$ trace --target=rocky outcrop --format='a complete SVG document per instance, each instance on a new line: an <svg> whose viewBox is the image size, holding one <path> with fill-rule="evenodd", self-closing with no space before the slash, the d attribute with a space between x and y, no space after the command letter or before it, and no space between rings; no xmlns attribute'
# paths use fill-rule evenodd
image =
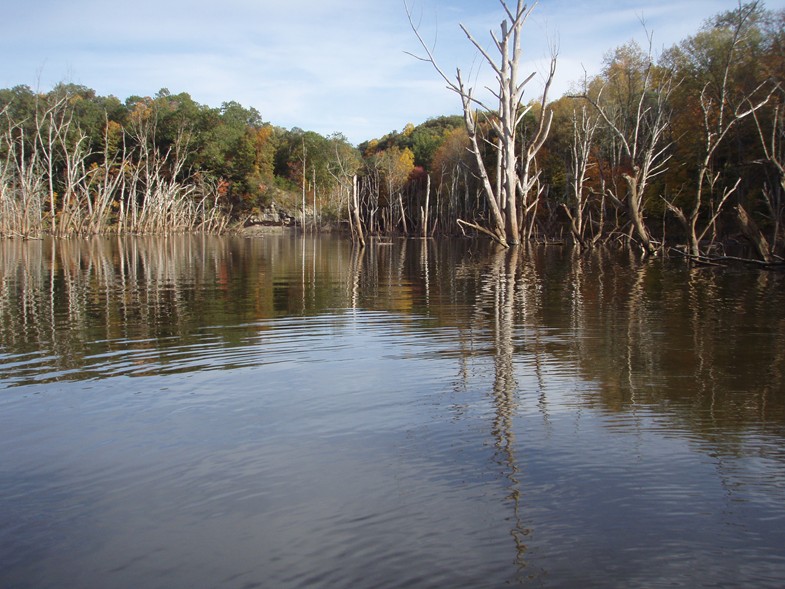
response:
<svg viewBox="0 0 785 589"><path fill-rule="evenodd" d="M268 207L261 209L255 209L251 216L244 223L244 227L257 226L294 226L296 223L296 217L288 211L280 207L273 201Z"/></svg>

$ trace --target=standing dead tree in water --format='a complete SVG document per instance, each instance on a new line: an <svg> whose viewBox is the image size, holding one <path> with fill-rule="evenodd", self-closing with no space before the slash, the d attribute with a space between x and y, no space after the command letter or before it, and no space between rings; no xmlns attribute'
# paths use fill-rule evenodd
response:
<svg viewBox="0 0 785 589"><path fill-rule="evenodd" d="M361 247L365 247L365 240L363 226L359 211L360 207L357 180L357 172L360 167L361 163L354 151L348 148L346 143L333 139L334 157L328 167L328 171L335 179L339 186L341 192L346 191L347 199L348 220L351 231L353 242L355 238Z"/></svg>
<svg viewBox="0 0 785 589"><path fill-rule="evenodd" d="M598 224L598 230L591 238L586 235L586 212L589 202L587 187L589 169L594 165L591 160L595 137L600 121L598 116L590 114L585 104L573 109L571 121L572 125L572 135L569 153L568 173L569 179L569 192L573 200L572 210L566 203L562 203L562 207L570 222L570 231L575 241L583 248L587 248L601 237L602 217ZM604 207L600 206L600 215L602 216Z"/></svg>
<svg viewBox="0 0 785 589"><path fill-rule="evenodd" d="M545 108L548 90L555 73L556 56L554 51L537 114L538 118L533 135L523 140L518 127L524 116L532 110L533 104L523 105L524 89L536 74L520 79L522 27L536 4L529 7L522 0L518 0L514 9L504 0L499 1L506 15L500 26L500 35L490 32L498 55L495 60L462 24L461 29L494 72L499 89L490 91L497 102L496 108L491 108L475 95L473 88L467 86L459 68L455 78L448 77L437 63L432 51L425 42L413 20L410 8L406 6L409 22L426 56L416 58L431 64L452 91L459 95L462 104L464 120L478 172L490 213L489 227L459 219L458 223L475 229L489 236L504 247L521 243L521 228L526 226L526 215L534 209L529 194L537 181L537 175L532 173L534 159L548 135L552 119L552 112ZM498 164L497 181L494 186L480 146L484 141L495 149ZM482 134L477 115L477 107L485 112L498 141L488 141Z"/></svg>
<svg viewBox="0 0 785 589"><path fill-rule="evenodd" d="M13 119L7 106L0 110L0 125L4 126L0 132L0 236L39 237L43 231L43 219L47 189L45 178L45 164L25 132L24 124Z"/></svg>
<svg viewBox="0 0 785 589"><path fill-rule="evenodd" d="M626 211L634 235L645 254L655 254L659 245L654 243L646 223L645 200L647 189L654 178L666 171L671 143L668 139L667 132L670 122L670 97L677 84L670 72L656 70L652 54L652 40L649 36L649 50L645 55L635 42L617 49L605 72L606 82L595 97L587 92L583 96L597 111L613 140L612 166L621 172L624 183L618 186L613 183L605 185L603 192L617 207Z"/></svg>
<svg viewBox="0 0 785 589"><path fill-rule="evenodd" d="M776 251L783 241L782 226L785 221L785 122L783 118L783 104L775 104L772 108L771 134L767 137L757 113L753 113L756 125L764 155L763 163L768 163L775 172L775 181L764 183L763 195L772 228L771 241L768 240L750 217L740 203L735 208L738 221L744 234L753 244L760 258L765 262L771 262Z"/></svg>
<svg viewBox="0 0 785 589"><path fill-rule="evenodd" d="M123 195L119 202L118 221L119 230L142 234L150 234L196 230L219 231L225 227L226 219L219 207L220 194L217 183L199 173L191 173L187 168L191 134L183 125L177 131L173 143L164 150L159 147L157 138L158 112L141 104L132 115L129 135L132 146L127 166L127 178L122 185Z"/></svg>
<svg viewBox="0 0 785 589"><path fill-rule="evenodd" d="M751 116L758 122L756 113L768 103L774 90L767 80L750 89L739 88L733 74L744 66L744 46L753 35L750 27L759 11L758 2L752 2L726 14L727 22L704 31L682 43L673 53L671 59L692 78L698 78L698 73L703 72L706 79L699 91L698 100L702 123L702 145L692 200L683 207L666 199L666 205L683 226L687 236L687 252L691 257L701 256L701 243L711 230L712 242L716 236L716 221L730 196L736 192L741 182L741 176L733 185L721 186L722 166L717 163L719 150L742 120ZM742 208L738 218L744 231L750 226ZM705 221L699 226L702 217Z"/></svg>

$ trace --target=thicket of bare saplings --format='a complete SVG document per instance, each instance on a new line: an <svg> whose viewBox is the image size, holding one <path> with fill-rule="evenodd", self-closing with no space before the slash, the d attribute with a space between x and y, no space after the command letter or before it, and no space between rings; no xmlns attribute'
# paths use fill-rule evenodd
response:
<svg viewBox="0 0 785 589"><path fill-rule="evenodd" d="M327 137L297 128L287 130L263 121L258 111L229 101L217 109L198 104L186 93L174 95L163 89L155 97L105 98L86 87L62 84L43 94L22 86L0 91L0 236L83 235L110 232L222 231L231 224L257 218L274 203L283 216L307 227L342 224L362 242L369 235L431 236L437 234L486 235L507 247L527 240L572 241L582 247L621 243L652 254L673 248L695 259L724 254L726 246L744 243L762 262L775 263L785 254L785 122L785 15L753 2L710 18L697 33L657 56L651 51L655 41L631 42L608 52L602 71L575 84L575 92L550 102L547 91L529 95L529 72L522 71L520 45L531 6L499 0L505 18L488 51L486 41L465 32L497 79L490 102L476 94L460 76L445 76L423 42L423 56L456 94L463 114L436 118L354 147L340 134Z"/></svg>
<svg viewBox="0 0 785 589"><path fill-rule="evenodd" d="M219 195L217 182L207 176L185 170L189 147L189 137L186 129L180 128L170 145L163 147L157 141L157 120L145 109L139 108L131 112L123 129L105 113L101 137L91 136L75 119L80 96L62 87L46 95L31 95L31 110L19 117L18 105L11 101L3 105L0 115L3 124L0 142L0 234L32 237L47 231L59 236L96 234L111 231L150 233L197 230L219 231L228 221L218 205ZM25 90L17 90L14 95L18 96Z"/></svg>

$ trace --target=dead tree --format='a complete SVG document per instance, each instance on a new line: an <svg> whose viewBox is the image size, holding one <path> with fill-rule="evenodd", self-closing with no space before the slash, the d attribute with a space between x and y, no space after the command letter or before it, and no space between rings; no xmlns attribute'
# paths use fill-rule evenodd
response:
<svg viewBox="0 0 785 589"><path fill-rule="evenodd" d="M424 205L420 207L421 219L421 237L425 238L429 236L429 207L431 184L431 177L428 173L426 181L426 189Z"/></svg>
<svg viewBox="0 0 785 589"><path fill-rule="evenodd" d="M666 200L666 205L684 227L687 233L689 255L696 257L701 255L700 243L714 227L724 205L740 185L740 178L731 186L724 187L717 200L717 188L721 174L714 169L715 154L730 132L740 121L754 114L768 102L773 90L761 96L761 92L768 83L764 82L747 94L740 96L731 96L730 82L731 68L736 65L738 49L743 40L746 24L756 9L756 3L739 7L729 43L726 50L721 52L712 59L720 62L723 67L716 95L712 96L708 81L703 87L700 94L700 107L702 115L703 137L703 156L699 164L694 196L690 205L685 210ZM698 224L702 212L708 207L708 217L703 227L699 229ZM745 231L751 227L739 212L739 220Z"/></svg>
<svg viewBox="0 0 785 589"><path fill-rule="evenodd" d="M616 139L622 162L627 170L622 173L625 191L606 185L606 196L619 207L625 209L633 228L633 232L645 254L655 254L659 246L654 243L646 223L644 198L649 185L654 178L666 171L671 143L665 139L670 120L669 99L676 85L671 75L665 72L655 76L651 47L653 41L649 35L649 51L645 56L639 84L631 90L625 105L602 101L607 82L595 98L586 92L583 97L593 105L612 135ZM634 44L633 49L638 50Z"/></svg>
<svg viewBox="0 0 785 589"><path fill-rule="evenodd" d="M365 246L365 240L362 223L359 212L360 206L359 201L357 181L356 173L352 178L352 199L350 207L353 221L354 221L354 227L353 234L356 234L358 242L362 248Z"/></svg>
<svg viewBox="0 0 785 589"><path fill-rule="evenodd" d="M735 212L738 222L743 234L752 244L761 260L765 263L771 263L773 260L771 254L771 248L768 241L763 233L741 204L735 206Z"/></svg>
<svg viewBox="0 0 785 589"><path fill-rule="evenodd" d="M536 132L523 144L518 132L518 124L532 108L534 104L523 105L524 90L535 74L520 79L522 27L536 4L529 7L522 0L518 0L513 10L505 0L499 0L506 16L500 25L500 35L490 33L499 56L495 60L462 24L461 29L494 72L499 89L490 91L497 102L496 108L491 108L475 95L473 88L467 86L459 68L454 79L444 73L413 21L411 10L406 6L409 22L426 56L416 58L431 64L450 89L460 96L465 125L490 214L489 226L458 219L458 223L484 233L505 247L520 244L522 219L529 210L528 194L534 183L530 177L531 165L549 132L552 114L545 106L549 87L555 73L556 56L554 51L541 102L540 117ZM497 182L495 187L482 155L481 144L487 140L481 134L477 113L478 108L487 113L496 113L487 117L499 140L491 144L495 150L498 164Z"/></svg>
<svg viewBox="0 0 785 589"><path fill-rule="evenodd" d="M764 162L772 166L776 175L776 181L764 185L763 193L772 227L771 246L759 229L757 235L749 235L745 230L745 234L753 241L762 259L769 261L782 238L782 225L785 220L785 159L785 123L783 119L783 104L776 104L772 109L771 134L767 137L757 112L753 113L754 118L764 155ZM745 226L744 219L737 208L737 217L743 230ZM766 247L759 245L764 243Z"/></svg>
<svg viewBox="0 0 785 589"><path fill-rule="evenodd" d="M41 160L39 152L30 142L22 122L14 120L7 107L0 110L0 120L5 125L0 138L0 236L39 237L43 231L43 214L47 189L45 182L45 163Z"/></svg>
<svg viewBox="0 0 785 589"><path fill-rule="evenodd" d="M572 141L569 154L570 158L568 167L570 184L569 188L573 201L573 210L563 202L562 206L570 221L570 231L575 241L583 248L588 247L590 243L585 234L585 215L589 200L586 188L588 180L588 170L592 165L590 161L595 133L599 125L599 117L593 117L589 115L586 105L582 105L580 109L573 109L572 122Z"/></svg>
<svg viewBox="0 0 785 589"><path fill-rule="evenodd" d="M360 216L360 207L357 182L357 171L360 166L360 161L354 153L346 150L343 143L335 141L333 146L335 157L328 166L328 171L335 179L342 193L346 189L348 221L353 241L356 237L361 247L365 246L364 233Z"/></svg>

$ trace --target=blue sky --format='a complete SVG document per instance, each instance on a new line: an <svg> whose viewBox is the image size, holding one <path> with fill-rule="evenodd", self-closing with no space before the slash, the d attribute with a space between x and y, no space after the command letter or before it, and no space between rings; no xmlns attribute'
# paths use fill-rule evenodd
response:
<svg viewBox="0 0 785 589"><path fill-rule="evenodd" d="M418 124L434 116L459 113L460 103L430 67L405 52L421 53L407 18L403 0L142 0L120 3L97 0L8 0L3 7L3 34L0 38L0 88L24 84L45 91L61 80L81 84L123 100L131 95L152 95L165 86L173 93L188 92L198 103L216 106L231 99L259 110L266 121L288 128L299 127L326 135L340 131L354 143L381 136L410 122ZM655 50L667 47L694 33L706 18L737 6L737 0L541 0L526 25L524 55L527 71L545 72L553 43L560 48L553 98L560 96L586 71L597 74L605 52L633 38L646 44L642 18L653 33ZM490 29L497 30L503 15L499 0L406 0L444 71L453 72L458 66L481 86L489 72L458 27L462 22L481 43L490 43ZM785 0L768 0L768 9L785 9ZM529 97L539 94L538 76L531 85Z"/></svg>

